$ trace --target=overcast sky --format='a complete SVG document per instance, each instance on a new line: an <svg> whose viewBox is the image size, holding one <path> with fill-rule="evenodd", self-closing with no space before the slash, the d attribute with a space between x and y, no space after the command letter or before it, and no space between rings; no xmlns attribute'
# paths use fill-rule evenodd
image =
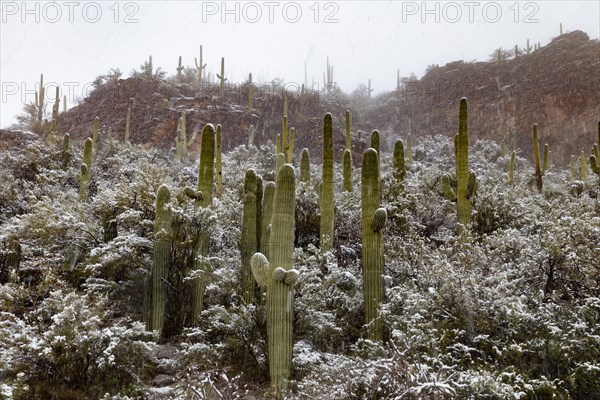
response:
<svg viewBox="0 0 600 400"><path fill-rule="evenodd" d="M334 81L347 93L371 79L375 94L395 89L397 69L403 77L413 72L420 78L428 65L456 61L485 61L495 48L524 47L527 40L545 45L558 34L561 21L564 31L582 30L596 40L600 35L600 1L536 1L532 2L490 1L423 2L419 1L335 1L331 2L297 1L216 2L208 1L84 1L30 2L0 0L1 12L0 39L0 79L1 85L0 128L15 123L15 115L21 112L24 102L32 101L40 73L44 73L47 101L52 103L54 95L53 83L58 83L65 89L70 107L89 90L89 83L112 68L119 68L126 77L152 54L155 65L174 75L179 55L183 56L183 65L192 66L202 43L208 71L218 72L221 57L225 57L225 73L230 82L243 81L251 71L256 82L265 82L277 77L287 82L304 82L304 65L306 61L309 79L321 83L327 56L334 67Z"/></svg>

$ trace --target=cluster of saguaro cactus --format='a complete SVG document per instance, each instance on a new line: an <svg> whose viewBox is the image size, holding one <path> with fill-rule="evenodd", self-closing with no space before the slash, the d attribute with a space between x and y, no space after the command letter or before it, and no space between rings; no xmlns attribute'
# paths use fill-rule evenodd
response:
<svg viewBox="0 0 600 400"><path fill-rule="evenodd" d="M228 80L225 77L224 61L224 57L222 57L221 60L221 70L220 68L221 73L216 75L218 76L217 77L220 81L220 98L223 99L225 98L225 82Z"/></svg>
<svg viewBox="0 0 600 400"><path fill-rule="evenodd" d="M367 335L369 339L379 341L383 339L383 322L380 316L380 308L384 298L383 275L383 231L387 218L387 213L385 209L380 207L381 190L380 179L379 157L375 149L371 148L366 150L363 156L361 182L362 180L362 191L361 195L362 209L361 229L362 237L362 259L364 294L365 322L367 329Z"/></svg>
<svg viewBox="0 0 600 400"><path fill-rule="evenodd" d="M393 159L393 174L395 179L399 181L403 181L406 176L405 153L404 142L400 139L395 142L394 146Z"/></svg>
<svg viewBox="0 0 600 400"><path fill-rule="evenodd" d="M181 115L178 121L178 125L176 137L176 161L183 163L188 160L187 143L186 122L186 118L185 111L182 111Z"/></svg>
<svg viewBox="0 0 600 400"><path fill-rule="evenodd" d="M328 113L324 116L323 135L323 149L322 178L320 196L320 208L321 212L320 231L320 248L322 252L330 251L333 247L334 235L334 209L333 194L334 190L333 179L333 168L334 164L333 155L333 134L332 115Z"/></svg>
<svg viewBox="0 0 600 400"><path fill-rule="evenodd" d="M353 192L353 168L352 155L351 132L351 116L350 111L346 110L345 115L345 126L346 144L346 148L343 154L343 187L345 191L349 192Z"/></svg>
<svg viewBox="0 0 600 400"><path fill-rule="evenodd" d="M471 217L471 201L476 192L477 186L476 174L472 171L469 171L468 158L468 136L467 113L467 102L466 98L462 98L460 102L459 115L459 123L458 132L455 136L454 141L454 147L456 162L456 191L452 187L454 182L451 176L447 174L442 177L442 183L445 196L451 201L457 202L457 214L458 222L466 227L470 223Z"/></svg>
<svg viewBox="0 0 600 400"><path fill-rule="evenodd" d="M294 286L298 280L300 274L293 267L295 216L295 174L294 169L291 165L287 164L280 168L277 174L272 210L271 229L269 243L269 258L260 252L253 255L251 261L252 274L259 285L267 291L266 306L268 341L269 373L272 386L276 394L280 394L285 388L291 374L291 367L293 343L292 339Z"/></svg>
<svg viewBox="0 0 600 400"><path fill-rule="evenodd" d="M150 308L146 326L148 330L155 330L161 333L164 325L165 315L165 309L167 293L166 286L170 261L171 241L172 230L171 225L171 211L168 204L170 201L170 189L165 185L161 185L158 190L156 196L156 208L155 213L153 263L150 281L151 281L150 301L148 303Z"/></svg>
<svg viewBox="0 0 600 400"><path fill-rule="evenodd" d="M536 186L539 192L541 192L543 187L543 177L548 167L549 163L549 148L548 144L545 144L543 150L543 161L540 160L539 139L538 132L538 128L537 124L534 124L532 134L533 145L534 159L534 169L535 167L534 175Z"/></svg>
<svg viewBox="0 0 600 400"><path fill-rule="evenodd" d="M310 164L310 156L309 151L307 148L303 148L301 153L300 168L300 180L303 182L310 182L311 177Z"/></svg>
<svg viewBox="0 0 600 400"><path fill-rule="evenodd" d="M258 229L260 229L260 220L258 213L260 206L258 198L258 193L257 176L254 169L249 169L246 173L245 177L243 207L243 216L241 230L241 241L240 245L241 259L241 298L245 304L251 304L254 296L254 282L252 276L250 264L251 257L259 250L258 243L259 239Z"/></svg>
<svg viewBox="0 0 600 400"><path fill-rule="evenodd" d="M92 141L89 137L84 143L84 150L83 154L82 163L80 167L80 183L79 194L80 200L84 202L88 200L89 194L89 189L91 181L91 167L92 161L93 145Z"/></svg>

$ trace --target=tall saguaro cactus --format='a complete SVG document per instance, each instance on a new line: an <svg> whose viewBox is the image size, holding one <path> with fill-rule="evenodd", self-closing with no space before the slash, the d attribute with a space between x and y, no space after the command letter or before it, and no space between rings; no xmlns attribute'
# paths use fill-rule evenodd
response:
<svg viewBox="0 0 600 400"><path fill-rule="evenodd" d="M216 128L216 197L220 198L223 192L223 185L222 154L222 127L219 123Z"/></svg>
<svg viewBox="0 0 600 400"><path fill-rule="evenodd" d="M538 133L538 125L534 123L532 134L533 145L534 159L534 177L536 182L536 186L539 192L541 192L543 187L543 176L548 165L548 147L546 144L544 147L543 160L543 165L540 160L540 155Z"/></svg>
<svg viewBox="0 0 600 400"><path fill-rule="evenodd" d="M91 174L92 152L92 141L89 137L84 144L84 150L83 154L82 163L80 167L80 185L79 192L80 200L83 202L87 201L89 196L89 188L91 181Z"/></svg>
<svg viewBox="0 0 600 400"><path fill-rule="evenodd" d="M203 58L202 45L200 45L199 55L199 59L194 58L196 68L198 72L198 80L200 89L202 89L202 84L203 72L206 66L206 63L203 64Z"/></svg>
<svg viewBox="0 0 600 400"><path fill-rule="evenodd" d="M44 107L45 91L43 80L43 74L41 74L40 79L40 83L39 90L38 94L36 98L37 112L37 120L40 125L42 123Z"/></svg>
<svg viewBox="0 0 600 400"><path fill-rule="evenodd" d="M94 120L93 126L92 141L92 161L95 161L98 151L98 142L100 123L99 118L97 115Z"/></svg>
<svg viewBox="0 0 600 400"><path fill-rule="evenodd" d="M62 148L61 156L62 160L62 170L66 171L69 165L71 158L70 137L69 133L65 133L63 137Z"/></svg>
<svg viewBox="0 0 600 400"><path fill-rule="evenodd" d="M245 177L243 207L243 217L241 231L241 241L240 245L241 257L241 295L243 302L247 305L252 303L254 295L254 282L252 276L250 264L250 259L258 249L257 236L257 212L258 208L257 195L257 177L254 169L249 169L246 173Z"/></svg>
<svg viewBox="0 0 600 400"><path fill-rule="evenodd" d="M332 117L331 113L327 113L324 118L323 133L323 164L320 200L321 219L320 224L320 248L322 252L330 251L333 247L334 233L334 213L333 194L334 190L333 181L333 132Z"/></svg>
<svg viewBox="0 0 600 400"><path fill-rule="evenodd" d="M165 185L161 185L157 191L154 230L154 239L153 262L151 277L151 289L150 314L147 323L147 330L155 330L162 334L162 330L164 325L166 300L166 278L167 280L170 261L171 239L172 232L171 223L171 211L168 205L170 198L170 189Z"/></svg>
<svg viewBox="0 0 600 400"><path fill-rule="evenodd" d="M310 166L310 156L309 151L307 148L303 148L301 153L300 168L300 180L303 182L310 182L311 177Z"/></svg>
<svg viewBox="0 0 600 400"><path fill-rule="evenodd" d="M128 145L130 144L130 122L131 112L131 108L128 108L127 112L125 129L124 140L125 144Z"/></svg>
<svg viewBox="0 0 600 400"><path fill-rule="evenodd" d="M268 341L269 373L272 387L277 396L284 390L291 375L293 315L294 286L298 280L300 274L293 267L295 216L295 175L294 168L287 163L277 173L273 207L271 230L269 245L269 259L261 253L254 254L251 260L251 267L254 278L261 287L266 289L267 294L266 305Z"/></svg>
<svg viewBox="0 0 600 400"><path fill-rule="evenodd" d="M592 170L598 177L598 184L600 187L600 121L598 121L598 134L597 141L594 145L592 149L592 154L589 159L590 166Z"/></svg>
<svg viewBox="0 0 600 400"><path fill-rule="evenodd" d="M406 178L406 174L405 155L404 142L400 139L395 142L394 147L393 158L394 176L398 181L402 181Z"/></svg>
<svg viewBox="0 0 600 400"><path fill-rule="evenodd" d="M370 340L381 341L383 332L383 323L380 315L380 308L384 298L383 275L383 231L387 218L386 210L380 207L381 188L380 183L378 153L371 147L364 152L362 166L362 194L361 198L362 208L361 230L362 234L362 256L365 316L365 323L367 327L367 335Z"/></svg>
<svg viewBox="0 0 600 400"><path fill-rule="evenodd" d="M227 81L227 78L225 78L224 59L222 56L221 61L221 70L220 68L221 73L216 75L218 76L217 77L220 81L220 98L223 100L225 97L225 81Z"/></svg>
<svg viewBox="0 0 600 400"><path fill-rule="evenodd" d="M350 111L346 110L345 115L345 126L346 144L346 148L343 154L343 187L345 191L349 192L353 192L353 170L352 153L351 134L350 130L351 126L351 118Z"/></svg>
<svg viewBox="0 0 600 400"><path fill-rule="evenodd" d="M203 129L201 141L201 150L198 175L197 191L195 197L195 208L201 207L206 208L212 206L213 198L213 187L215 163L215 127L211 124L207 124ZM210 267L205 260L201 259L208 256L210 236L206 230L202 230L198 235L194 255L196 259L195 269L200 271L204 276L197 279L194 284L193 295L192 314L192 323L196 322L199 315L203 308L204 293L207 281L206 277L209 273Z"/></svg>
<svg viewBox="0 0 600 400"><path fill-rule="evenodd" d="M274 182L267 182L264 188L262 205L261 224L261 229L260 252L268 258L269 258L269 248L270 230L273 208L273 203L276 187Z"/></svg>

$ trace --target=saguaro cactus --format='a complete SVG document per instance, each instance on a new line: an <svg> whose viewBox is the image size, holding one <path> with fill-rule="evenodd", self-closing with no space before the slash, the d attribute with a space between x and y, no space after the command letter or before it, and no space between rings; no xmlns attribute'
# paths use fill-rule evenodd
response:
<svg viewBox="0 0 600 400"><path fill-rule="evenodd" d="M258 284L267 291L266 310L267 318L269 372L272 387L277 396L284 390L291 374L293 315L293 301L294 297L293 288L299 277L298 271L293 268L295 214L295 175L294 168L287 163L277 173L269 248L269 259L261 253L255 253L251 260L251 267L253 275Z"/></svg>
<svg viewBox="0 0 600 400"><path fill-rule="evenodd" d="M380 134L378 130L373 130L370 139L370 147L376 150L376 151L379 157L380 153Z"/></svg>
<svg viewBox="0 0 600 400"><path fill-rule="evenodd" d="M147 330L155 330L162 334L162 330L164 325L166 298L166 287L165 282L167 278L170 263L171 237L172 233L171 222L171 211L168 205L170 201L170 193L169 188L165 185L161 185L157 191L154 230L154 239L153 262L151 277L151 289L150 314L147 323Z"/></svg>
<svg viewBox="0 0 600 400"><path fill-rule="evenodd" d="M243 217L241 231L241 241L240 245L241 257L241 296L244 303L248 305L252 303L254 295L254 282L252 278L250 263L250 258L258 251L257 234L257 211L258 207L257 200L257 177L254 169L249 169L246 173L245 178L243 208Z"/></svg>
<svg viewBox="0 0 600 400"><path fill-rule="evenodd" d="M587 163L587 158L584 151L581 151L579 159L580 161L580 178L584 183L588 183L589 177L588 178Z"/></svg>
<svg viewBox="0 0 600 400"><path fill-rule="evenodd" d="M386 210L380 207L381 188L380 183L378 154L375 149L371 148L366 150L363 156L362 171L362 194L361 198L362 208L361 230L362 234L362 258L364 293L365 323L367 327L367 335L370 340L382 341L383 323L379 313L384 298L383 275L383 231L387 218Z"/></svg>
<svg viewBox="0 0 600 400"><path fill-rule="evenodd" d="M186 191L187 195L195 199L195 208L202 207L204 208L212 206L213 198L213 190L215 155L215 127L211 124L207 124L203 129L201 141L201 150L198 175L197 192L195 192L191 189ZM197 279L194 284L193 294L192 315L192 323L196 322L199 315L203 308L204 293L207 281L206 277L209 273L210 267L205 261L197 257L208 257L210 236L207 231L203 230L198 235L194 253L194 257L196 260L195 269L200 271L204 276Z"/></svg>
<svg viewBox="0 0 600 400"><path fill-rule="evenodd" d="M404 181L406 174L405 155L404 142L400 139L395 142L394 147L393 157L394 177L399 181Z"/></svg>
<svg viewBox="0 0 600 400"><path fill-rule="evenodd" d="M311 177L310 166L310 156L309 151L307 148L303 148L301 153L300 168L300 180L303 182L310 182Z"/></svg>
<svg viewBox="0 0 600 400"><path fill-rule="evenodd" d="M598 184L600 187L600 148L599 150L600 142L600 121L598 121L598 134L597 141L594 145L592 149L592 154L589 159L590 166L592 170L598 177Z"/></svg>
<svg viewBox="0 0 600 400"><path fill-rule="evenodd" d="M352 149L351 136L351 114L349 110L345 110L345 123L346 143L346 148L350 150Z"/></svg>
<svg viewBox="0 0 600 400"><path fill-rule="evenodd" d="M289 132L288 138L287 149L287 158L286 162L292 164L293 160L294 139L295 135L295 128L292 127Z"/></svg>
<svg viewBox="0 0 600 400"><path fill-rule="evenodd" d="M66 171L69 165L71 157L70 140L70 136L67 132L63 137L62 148L62 152L61 156L62 160L62 169Z"/></svg>
<svg viewBox="0 0 600 400"><path fill-rule="evenodd" d="M270 229L273 210L273 203L275 191L276 187L274 182L267 182L264 188L263 195L262 207L261 222L261 229L260 252L268 258L269 258L269 247Z"/></svg>
<svg viewBox="0 0 600 400"><path fill-rule="evenodd" d="M350 149L345 149L343 153L343 185L344 191L349 192L353 192L353 177L352 158Z"/></svg>
<svg viewBox="0 0 600 400"><path fill-rule="evenodd" d="M223 186L222 155L222 127L219 123L216 128L216 197L220 198L223 192Z"/></svg>
<svg viewBox="0 0 600 400"><path fill-rule="evenodd" d="M202 83L203 71L206 67L206 63L203 64L203 60L202 45L200 45L199 58L199 59L194 58L196 69L197 67L198 75L198 80L200 89L202 89Z"/></svg>
<svg viewBox="0 0 600 400"><path fill-rule="evenodd" d="M99 122L99 118L97 115L94 120L93 126L92 141L92 151L91 160L95 162L98 151L98 147L99 127L100 127Z"/></svg>
<svg viewBox="0 0 600 400"><path fill-rule="evenodd" d="M39 90L38 94L36 98L37 112L37 120L40 125L42 123L44 107L45 91L43 80L43 74L41 74L40 79L40 83Z"/></svg>
<svg viewBox="0 0 600 400"><path fill-rule="evenodd" d="M543 176L548 165L548 146L546 145L544 146L543 161L542 165L540 161L540 156L538 134L538 128L537 124L534 124L532 134L534 157L534 177L536 182L536 186L539 192L541 192L543 187Z"/></svg>
<svg viewBox="0 0 600 400"><path fill-rule="evenodd" d="M176 69L177 71L177 80L180 81L181 81L182 77L182 72L184 68L182 65L182 58L183 57L179 56L178 63L178 65Z"/></svg>
<svg viewBox="0 0 600 400"><path fill-rule="evenodd" d="M253 91L254 87L253 84L252 73L249 73L248 83L247 83L248 103L248 111L250 114L253 110Z"/></svg>
<svg viewBox="0 0 600 400"><path fill-rule="evenodd" d="M89 137L84 144L84 149L82 163L80 169L80 185L79 192L80 200L84 202L88 200L89 194L89 188L91 181L91 174L92 152L92 141Z"/></svg>
<svg viewBox="0 0 600 400"><path fill-rule="evenodd" d="M320 224L320 248L322 252L330 251L333 247L334 231L334 213L333 194L334 190L333 183L333 134L332 117L331 113L327 113L324 118L323 135L323 164L320 200L321 219Z"/></svg>
<svg viewBox="0 0 600 400"><path fill-rule="evenodd" d="M217 77L220 81L220 98L223 99L225 98L225 81L227 81L227 78L225 78L224 73L224 57L222 57L221 60L221 73L216 75L218 76Z"/></svg>

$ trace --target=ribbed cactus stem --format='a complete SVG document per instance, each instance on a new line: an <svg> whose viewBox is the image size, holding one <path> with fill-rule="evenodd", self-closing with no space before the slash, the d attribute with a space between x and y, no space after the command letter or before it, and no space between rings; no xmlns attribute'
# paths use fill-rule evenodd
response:
<svg viewBox="0 0 600 400"><path fill-rule="evenodd" d="M287 115L283 115L283 122L281 138L282 142L281 147L281 153L286 154L287 154L288 150L288 119Z"/></svg>
<svg viewBox="0 0 600 400"><path fill-rule="evenodd" d="M514 181L515 166L516 158L516 153L513 149L509 163L508 180L508 185L512 185Z"/></svg>
<svg viewBox="0 0 600 400"><path fill-rule="evenodd" d="M201 198L195 200L195 207L211 207L213 202L214 160L215 162L215 127L211 124L207 124L203 129L201 141L201 152L199 166L197 190L202 194ZM205 277L201 277L196 280L194 287L192 313L192 323L195 323L200 313L203 309L204 292L207 281ZM210 238L208 232L204 230L199 233L195 250L195 257L208 257ZM195 269L201 271L205 276L209 274L210 266L204 261L197 259Z"/></svg>
<svg viewBox="0 0 600 400"><path fill-rule="evenodd" d="M539 140L538 133L538 127L535 123L533 127L532 138L533 142L534 162L534 166L535 170L534 173L534 177L536 182L536 186L539 192L541 192L543 187L543 172L542 167L540 161Z"/></svg>
<svg viewBox="0 0 600 400"><path fill-rule="evenodd" d="M258 251L257 236L257 177L254 169L249 169L246 173L245 177L243 207L243 215L241 231L241 241L240 245L241 257L241 296L244 304L251 304L254 296L254 283L251 272L250 259Z"/></svg>
<svg viewBox="0 0 600 400"><path fill-rule="evenodd" d="M269 256L269 245L270 231L269 227L271 224L272 215L273 211L273 203L275 191L276 187L274 182L267 182L264 188L262 205L261 226L260 252L268 258Z"/></svg>
<svg viewBox="0 0 600 400"><path fill-rule="evenodd" d="M62 146L62 152L61 156L62 160L62 169L66 171L68 167L70 162L71 157L70 140L70 136L67 132L63 137Z"/></svg>
<svg viewBox="0 0 600 400"><path fill-rule="evenodd" d="M203 63L203 57L202 46L200 45L199 53L199 57L198 59L196 58L194 59L196 68L198 73L198 81L200 89L202 89L202 83L203 71L206 67L206 63Z"/></svg>
<svg viewBox="0 0 600 400"><path fill-rule="evenodd" d="M262 232L262 206L264 191L262 175L256 175L256 222L256 239L257 243L256 247L256 251L260 251L261 246Z"/></svg>
<svg viewBox="0 0 600 400"><path fill-rule="evenodd" d="M587 158L584 152L585 151L581 151L579 159L580 161L580 178L584 183L588 183L589 177L588 178L587 163Z"/></svg>
<svg viewBox="0 0 600 400"><path fill-rule="evenodd" d="M37 120L40 124L42 123L43 115L44 104L45 94L45 90L43 80L43 74L41 74L40 79L40 83L39 90L37 98Z"/></svg>
<svg viewBox="0 0 600 400"><path fill-rule="evenodd" d="M177 79L180 80L182 79L182 72L184 68L182 65L182 58L183 57L179 56L178 63L178 65L176 69L177 71Z"/></svg>
<svg viewBox="0 0 600 400"><path fill-rule="evenodd" d="M381 150L380 149L380 134L378 130L374 130L371 134L370 141L370 147L376 150L379 156Z"/></svg>
<svg viewBox="0 0 600 400"><path fill-rule="evenodd" d="M219 123L216 128L216 197L221 198L223 191L223 182L222 159L222 127Z"/></svg>
<svg viewBox="0 0 600 400"><path fill-rule="evenodd" d="M343 185L344 191L349 192L353 192L353 176L352 155L350 149L345 149L343 153Z"/></svg>
<svg viewBox="0 0 600 400"><path fill-rule="evenodd" d="M279 153L277 157L275 174L276 173L277 173L281 167L285 164L285 156L283 153Z"/></svg>
<svg viewBox="0 0 600 400"><path fill-rule="evenodd" d="M307 148L303 148L301 153L300 168L300 180L303 182L310 182L311 177L310 164L310 156L309 151Z"/></svg>
<svg viewBox="0 0 600 400"><path fill-rule="evenodd" d="M413 163L413 150L412 135L409 134L407 138L406 151L406 160L408 165L411 166Z"/></svg>
<svg viewBox="0 0 600 400"><path fill-rule="evenodd" d="M93 152L92 145L92 141L89 137L84 143L84 150L82 159L82 163L80 169L80 188L79 192L80 200L84 202L88 200L89 196L89 188L91 181L91 175L92 153Z"/></svg>
<svg viewBox="0 0 600 400"><path fill-rule="evenodd" d="M333 194L334 190L333 179L333 134L332 115L328 113L324 116L323 137L323 155L322 178L320 198L321 221L320 222L320 248L322 252L327 252L333 248L334 232L334 207Z"/></svg>
<svg viewBox="0 0 600 400"><path fill-rule="evenodd" d="M394 143L393 162L394 172L394 176L397 180L402 181L404 180L406 176L405 153L404 142L400 139Z"/></svg>
<svg viewBox="0 0 600 400"><path fill-rule="evenodd" d="M267 300L266 304L268 343L269 371L272 388L277 395L284 391L291 374L293 315L294 285L299 277L298 271L293 268L294 237L295 219L295 173L292 165L285 164L277 174L273 206L271 234L269 242L269 260L261 253L256 253L251 260L251 267L253 275L259 285L267 290Z"/></svg>
<svg viewBox="0 0 600 400"><path fill-rule="evenodd" d="M220 81L220 98L223 99L225 98L225 81L227 81L227 78L225 78L224 73L224 57L222 57L221 60L221 70L220 68L221 73L216 75L218 76L217 77Z"/></svg>
<svg viewBox="0 0 600 400"><path fill-rule="evenodd" d="M171 223L171 211L168 204L170 201L170 193L169 188L165 185L161 185L157 191L156 200L156 209L155 213L153 263L151 278L151 287L150 316L148 320L147 329L162 333L165 318L166 294L166 283L170 261L171 239L172 232Z"/></svg>
<svg viewBox="0 0 600 400"><path fill-rule="evenodd" d="M543 157L542 170L542 174L546 174L544 173L548 170L550 162L550 155L549 146L547 143L544 145L543 152Z"/></svg>
<svg viewBox="0 0 600 400"><path fill-rule="evenodd" d="M294 140L295 134L295 128L292 127L289 132L288 139L287 159L286 161L287 163L292 164L293 160Z"/></svg>
<svg viewBox="0 0 600 400"><path fill-rule="evenodd" d="M578 176L577 165L576 157L573 155L571 155L570 158L570 168L571 178L574 180L578 180Z"/></svg>
<svg viewBox="0 0 600 400"><path fill-rule="evenodd" d="M459 117L459 126L455 141L457 189L456 191L457 201L457 214L459 223L466 227L470 222L471 216L471 204L468 192L469 177L468 160L468 138L467 115L467 102L466 98L462 98L460 102Z"/></svg>
<svg viewBox="0 0 600 400"><path fill-rule="evenodd" d="M352 150L351 135L351 115L349 110L345 110L345 124L346 144L346 149Z"/></svg>
<svg viewBox="0 0 600 400"><path fill-rule="evenodd" d="M380 208L380 202L381 192L379 170L379 158L376 150L371 148L366 150L363 156L361 180L362 184L362 193L361 197L362 209L361 229L362 237L362 259L364 295L365 323L367 327L367 335L370 340L381 341L383 336L383 322L380 316L380 308L384 298L383 275L383 251L382 230L385 225L386 215L385 209Z"/></svg>
<svg viewBox="0 0 600 400"><path fill-rule="evenodd" d="M99 117L96 116L94 120L93 126L92 141L92 161L95 161L98 151L98 147L99 125Z"/></svg>

